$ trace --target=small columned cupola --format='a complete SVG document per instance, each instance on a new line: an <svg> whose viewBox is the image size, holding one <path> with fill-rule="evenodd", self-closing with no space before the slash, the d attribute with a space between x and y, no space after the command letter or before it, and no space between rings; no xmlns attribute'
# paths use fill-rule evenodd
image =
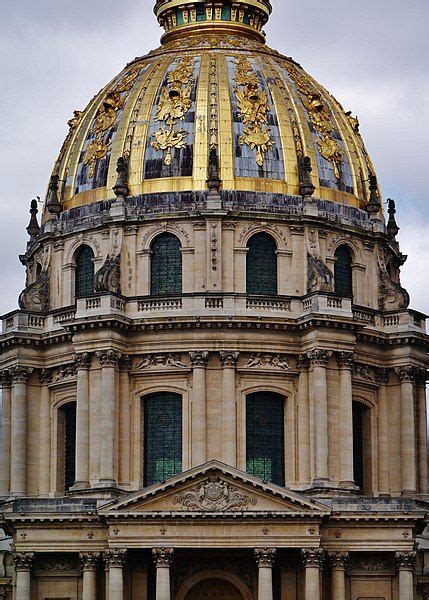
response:
<svg viewBox="0 0 429 600"><path fill-rule="evenodd" d="M268 20L272 10L269 0L219 0L215 1L205 0L157 0L154 10L160 24L166 32L162 39L163 42L169 41L178 34L185 33L207 33L213 30L222 30L230 32L243 32L265 42L263 28Z"/></svg>

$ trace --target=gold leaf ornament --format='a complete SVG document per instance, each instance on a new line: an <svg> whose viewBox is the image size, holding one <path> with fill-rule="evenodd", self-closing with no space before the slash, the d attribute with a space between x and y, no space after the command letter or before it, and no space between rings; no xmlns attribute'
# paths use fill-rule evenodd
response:
<svg viewBox="0 0 429 600"><path fill-rule="evenodd" d="M151 146L157 150L165 151L164 161L166 165L170 165L172 161L172 156L171 151L173 147L182 148L186 146L186 140L187 132L184 130L176 131L171 128L167 129L161 127L158 131L153 134L155 139L152 141Z"/></svg>
<svg viewBox="0 0 429 600"><path fill-rule="evenodd" d="M109 149L109 146L105 144L102 140L98 140L96 139L89 144L86 150L85 155L83 159L83 163L89 167L88 172L88 177L91 178L94 176L95 170L95 166L96 160L100 160L106 156Z"/></svg>

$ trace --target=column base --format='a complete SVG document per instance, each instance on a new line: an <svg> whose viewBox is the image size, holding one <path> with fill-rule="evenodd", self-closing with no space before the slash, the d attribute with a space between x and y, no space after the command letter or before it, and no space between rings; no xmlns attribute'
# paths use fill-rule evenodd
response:
<svg viewBox="0 0 429 600"><path fill-rule="evenodd" d="M360 488L353 482L355 481L340 481L338 486L342 489L347 490L351 492L359 492Z"/></svg>
<svg viewBox="0 0 429 600"><path fill-rule="evenodd" d="M88 489L89 487L90 489L90 485L88 481L76 481L73 486L69 489L69 492L79 491Z"/></svg>
<svg viewBox="0 0 429 600"><path fill-rule="evenodd" d="M417 495L417 491L415 490L404 490L401 492L401 496L404 497L413 497Z"/></svg>

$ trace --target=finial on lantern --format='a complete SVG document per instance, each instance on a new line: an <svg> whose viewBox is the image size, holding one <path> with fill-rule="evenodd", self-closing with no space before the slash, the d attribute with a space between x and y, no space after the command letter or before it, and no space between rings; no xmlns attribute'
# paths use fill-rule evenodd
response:
<svg viewBox="0 0 429 600"><path fill-rule="evenodd" d="M387 204L388 202L388 209L389 219L387 225L387 231L388 235L391 239L395 239L398 234L400 229L397 224L395 216L396 212L396 202L392 199L388 199Z"/></svg>
<svg viewBox="0 0 429 600"><path fill-rule="evenodd" d="M38 203L39 197L32 200L30 206L30 212L31 216L29 224L26 230L31 240L35 239L39 235L40 231L40 227L38 223L37 217L38 211Z"/></svg>
<svg viewBox="0 0 429 600"><path fill-rule="evenodd" d="M375 216L380 212L381 208L381 203L379 195L378 185L377 178L375 174L371 173L369 176L369 181L370 197L369 201L367 205L367 211L371 216Z"/></svg>
<svg viewBox="0 0 429 600"><path fill-rule="evenodd" d="M46 202L46 208L49 213L55 216L61 213L61 205L58 198L59 180L58 175L52 175L50 180Z"/></svg>

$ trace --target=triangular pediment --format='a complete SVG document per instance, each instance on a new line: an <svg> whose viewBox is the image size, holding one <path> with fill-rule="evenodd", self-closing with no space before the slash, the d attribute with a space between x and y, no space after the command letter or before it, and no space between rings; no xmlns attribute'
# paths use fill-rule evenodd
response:
<svg viewBox="0 0 429 600"><path fill-rule="evenodd" d="M105 506L99 512L106 515L131 515L147 513L220 513L237 512L286 513L300 515L324 515L329 513L329 507L290 490L268 483L217 461L212 461L201 466L188 471L166 481L130 494Z"/></svg>

